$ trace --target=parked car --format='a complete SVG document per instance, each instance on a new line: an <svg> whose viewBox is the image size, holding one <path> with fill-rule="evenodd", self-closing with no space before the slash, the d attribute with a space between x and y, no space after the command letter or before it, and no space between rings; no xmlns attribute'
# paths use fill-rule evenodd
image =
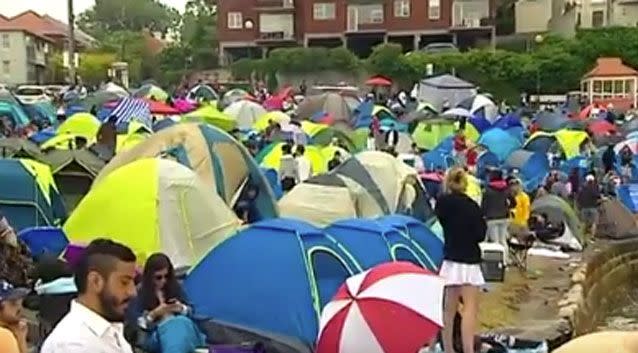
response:
<svg viewBox="0 0 638 353"><path fill-rule="evenodd" d="M423 48L420 50L426 53L443 53L448 52L452 53L455 52L459 52L459 50L454 43L446 42L433 42L435 43L430 43L428 44Z"/></svg>
<svg viewBox="0 0 638 353"><path fill-rule="evenodd" d="M49 97L53 99L57 99L67 87L62 85L48 85L44 87L46 93Z"/></svg>
<svg viewBox="0 0 638 353"><path fill-rule="evenodd" d="M51 98L48 96L45 88L40 86L28 86L20 86L15 90L14 94L18 100L19 100L24 104L30 104L44 102L51 102Z"/></svg>

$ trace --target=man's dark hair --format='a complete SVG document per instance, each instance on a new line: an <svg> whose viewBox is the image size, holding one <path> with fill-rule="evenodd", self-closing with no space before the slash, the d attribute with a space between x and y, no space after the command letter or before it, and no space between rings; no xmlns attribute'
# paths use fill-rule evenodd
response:
<svg viewBox="0 0 638 353"><path fill-rule="evenodd" d="M85 250L80 260L77 264L75 270L75 276L74 280L79 294L85 293L87 286L87 277L90 271L96 271L106 278L113 272L117 261L130 262L136 262L136 257L130 248L114 241L102 238L93 240Z"/></svg>

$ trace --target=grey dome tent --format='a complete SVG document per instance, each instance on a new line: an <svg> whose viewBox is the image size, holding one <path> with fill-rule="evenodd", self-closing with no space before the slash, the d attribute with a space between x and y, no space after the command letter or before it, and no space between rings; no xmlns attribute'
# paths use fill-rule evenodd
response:
<svg viewBox="0 0 638 353"><path fill-rule="evenodd" d="M605 199L598 208L600 213L599 222L597 228L597 237L605 237L615 239L622 239L636 237L638 236L638 226L631 211L626 207L617 199Z"/></svg>
<svg viewBox="0 0 638 353"><path fill-rule="evenodd" d="M424 79L419 83L418 96L418 100L429 103L440 112L445 101L449 102L449 106L453 107L464 100L472 97L477 94L476 86L453 75L446 74Z"/></svg>
<svg viewBox="0 0 638 353"><path fill-rule="evenodd" d="M549 221L553 224L560 224L564 225L564 229L563 234L551 242L562 247L568 248L575 251L583 251L584 228L575 211L563 198L555 195L546 195L535 199L531 206L532 213L543 213L547 215Z"/></svg>

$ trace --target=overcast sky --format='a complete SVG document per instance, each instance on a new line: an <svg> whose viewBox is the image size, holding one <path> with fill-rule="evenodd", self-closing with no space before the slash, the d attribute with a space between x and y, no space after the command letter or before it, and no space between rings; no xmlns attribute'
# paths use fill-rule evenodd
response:
<svg viewBox="0 0 638 353"><path fill-rule="evenodd" d="M0 0L0 14L7 16L12 16L27 10L34 10L41 14L48 14L56 18L65 22L67 21L67 0ZM89 8L94 4L95 0L74 0L74 12L78 14ZM187 0L161 0L159 1L177 9L181 12L184 10L184 7Z"/></svg>

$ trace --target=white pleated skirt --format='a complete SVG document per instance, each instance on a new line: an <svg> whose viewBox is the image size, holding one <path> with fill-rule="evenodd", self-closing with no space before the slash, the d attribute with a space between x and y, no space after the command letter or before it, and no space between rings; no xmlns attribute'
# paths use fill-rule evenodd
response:
<svg viewBox="0 0 638 353"><path fill-rule="evenodd" d="M480 265L478 264L469 264L454 262L455 261L444 260L439 272L440 276L445 279L446 285L453 286L464 285L481 286L485 284L485 282Z"/></svg>

